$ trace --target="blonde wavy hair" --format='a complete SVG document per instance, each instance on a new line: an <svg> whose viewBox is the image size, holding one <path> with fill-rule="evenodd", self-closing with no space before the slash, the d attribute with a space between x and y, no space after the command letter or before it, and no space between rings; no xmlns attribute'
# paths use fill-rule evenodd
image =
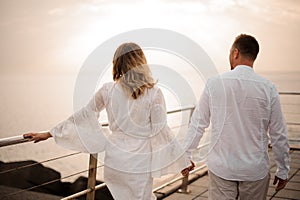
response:
<svg viewBox="0 0 300 200"><path fill-rule="evenodd" d="M119 82L128 95L135 99L144 94L147 89L153 88L156 83L153 79L151 73L149 66L147 65L147 61L145 56L140 46L134 43L124 43L118 47L114 55L113 62L113 73L112 71L114 81L119 81Z"/></svg>

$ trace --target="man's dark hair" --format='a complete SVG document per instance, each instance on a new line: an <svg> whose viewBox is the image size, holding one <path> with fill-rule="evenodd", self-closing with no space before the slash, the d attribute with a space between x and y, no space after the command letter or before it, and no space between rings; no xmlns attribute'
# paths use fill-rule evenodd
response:
<svg viewBox="0 0 300 200"><path fill-rule="evenodd" d="M234 44L233 42L233 47L238 49L243 56L248 58L252 60L255 60L259 51L259 45L256 39L252 36L246 34L242 34L238 36L235 39Z"/></svg>

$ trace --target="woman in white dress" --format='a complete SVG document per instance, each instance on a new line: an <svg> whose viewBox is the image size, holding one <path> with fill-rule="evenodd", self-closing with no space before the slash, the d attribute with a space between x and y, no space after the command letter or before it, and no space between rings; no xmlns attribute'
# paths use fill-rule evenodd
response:
<svg viewBox="0 0 300 200"><path fill-rule="evenodd" d="M114 82L104 84L96 93L92 99L87 105L67 119L59 124L48 132L28 133L23 135L26 138L31 138L32 141L37 142L53 137L57 143L68 149L90 153L97 153L105 151L104 168L104 180L115 200L152 200L156 198L152 191L153 178L161 176L168 173L177 173L182 169L189 166L189 161L185 156L183 147L177 143L177 141L167 124L166 108L164 98L162 93L151 76L151 72L142 49L136 43L123 43L116 51L113 60L113 78ZM106 108L109 124L110 133L108 133L102 128L98 121L99 113Z"/></svg>

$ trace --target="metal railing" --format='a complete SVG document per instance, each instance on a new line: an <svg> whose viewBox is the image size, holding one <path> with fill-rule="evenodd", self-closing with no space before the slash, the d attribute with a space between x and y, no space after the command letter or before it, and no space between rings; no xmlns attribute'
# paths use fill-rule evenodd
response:
<svg viewBox="0 0 300 200"><path fill-rule="evenodd" d="M285 117L286 123L288 128L290 145L291 149L299 149L300 145L300 96L300 92L279 92L281 103L282 109Z"/></svg>
<svg viewBox="0 0 300 200"><path fill-rule="evenodd" d="M286 114L291 114L291 111L286 111L284 110L284 106L292 106L296 108L296 112L293 112L293 114L296 114L300 116L300 109L297 113L297 107L299 110L300 104L300 92L279 92L279 94L281 97L283 101L281 103L283 107L283 112ZM294 101L294 103L293 104L289 103L287 103L284 101L284 97L290 97L288 96L296 98L298 97L299 99L299 101ZM296 122L290 121L288 119L287 124L288 125L300 125L300 122Z"/></svg>
<svg viewBox="0 0 300 200"><path fill-rule="evenodd" d="M90 155L89 161L89 165L88 174L88 182L87 189L83 190L79 192L63 198L63 200L75 199L81 196L86 195L88 200L93 200L95 196L95 191L105 187L107 184L103 183L96 185L96 176L97 168L101 167L103 166L97 166L97 155L93 154L95 155ZM163 184L153 189L154 193L155 192L175 182L182 180L182 183L180 188L180 192L187 193L189 192L188 187L189 177L178 176L172 180ZM28 139L24 139L23 136L16 136L12 137L0 139L0 147L18 144L31 141ZM176 113L186 111L190 111L189 121L191 117L195 107L194 105L189 105L181 108L175 109L168 111L168 114ZM300 98L300 93L294 92L280 92L280 97L289 96L299 96ZM296 121L287 121L287 126L295 126L299 127L300 123ZM202 169L204 169L205 165L201 165L191 172L192 174ZM108 123L103 123L102 126L108 126ZM300 104L293 104L298 107L296 108L300 107ZM204 146L200 146L197 148L201 148ZM285 106L284 102L281 103ZM283 109L283 110L285 114L285 110ZM300 113L295 113L299 115ZM78 154L77 152L73 154ZM300 142L298 138L298 142ZM71 155L65 155L70 156ZM0 173L6 173L5 172ZM206 145L208 144L203 144ZM46 162L48 161L43 161Z"/></svg>
<svg viewBox="0 0 300 200"><path fill-rule="evenodd" d="M62 200L68 200L77 198L84 195L87 195L86 199L89 200L93 200L95 196L95 191L96 191L107 186L104 182L98 185L96 185L96 176L97 168L104 166L97 166L97 154L90 154L89 163L89 169L84 171L84 172L88 171L88 182L87 189L81 191L73 194L69 196L62 198ZM21 134L20 136L16 136L5 138L0 139L0 147L2 147L19 144L27 142L30 142L30 139L25 139ZM191 116L193 111L195 107L194 105L189 105L174 109L168 111L167 114L179 113L180 112L186 111L190 111L190 115L189 116ZM54 158L46 161L21 167L22 169L23 168L30 167L34 165L47 162L65 157L73 155L79 154L79 152L71 154L64 156L62 156L58 158ZM11 171L20 169L20 167L18 168L17 168L1 172L0 173L5 173ZM163 185L153 190L154 191L156 191L164 187L167 184L163 184ZM171 181L172 183L183 178L181 177L177 177L177 178ZM102 126L108 126L108 123L102 123ZM53 182L61 180L62 178L58 180L56 180L50 181L49 184ZM27 189L17 192L18 193L28 190L25 190ZM49 183L45 183L43 184L47 184ZM177 128L181 126L176 127ZM189 123L185 124L186 125ZM83 172L78 172L81 173ZM169 184L171 183L166 183ZM28 188L31 189L33 188ZM189 118L190 121L190 117Z"/></svg>

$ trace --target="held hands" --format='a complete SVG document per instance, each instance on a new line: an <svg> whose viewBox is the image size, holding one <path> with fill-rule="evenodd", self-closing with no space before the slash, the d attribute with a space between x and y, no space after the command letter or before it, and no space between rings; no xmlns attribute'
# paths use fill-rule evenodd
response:
<svg viewBox="0 0 300 200"><path fill-rule="evenodd" d="M188 176L190 171L194 170L195 166L194 162L190 160L191 165L188 167L182 170L181 173L183 176Z"/></svg>
<svg viewBox="0 0 300 200"><path fill-rule="evenodd" d="M284 188L286 185L288 181L286 178L285 180L280 178L276 176L275 177L273 183L273 185L276 185L277 184L276 189L275 187L276 192ZM276 183L278 182L278 184Z"/></svg>
<svg viewBox="0 0 300 200"><path fill-rule="evenodd" d="M41 132L37 133L29 133L23 134L23 137L26 139L30 139L30 141L34 141L34 143L40 142L41 141L46 140L50 137L52 137L50 133L51 132Z"/></svg>

